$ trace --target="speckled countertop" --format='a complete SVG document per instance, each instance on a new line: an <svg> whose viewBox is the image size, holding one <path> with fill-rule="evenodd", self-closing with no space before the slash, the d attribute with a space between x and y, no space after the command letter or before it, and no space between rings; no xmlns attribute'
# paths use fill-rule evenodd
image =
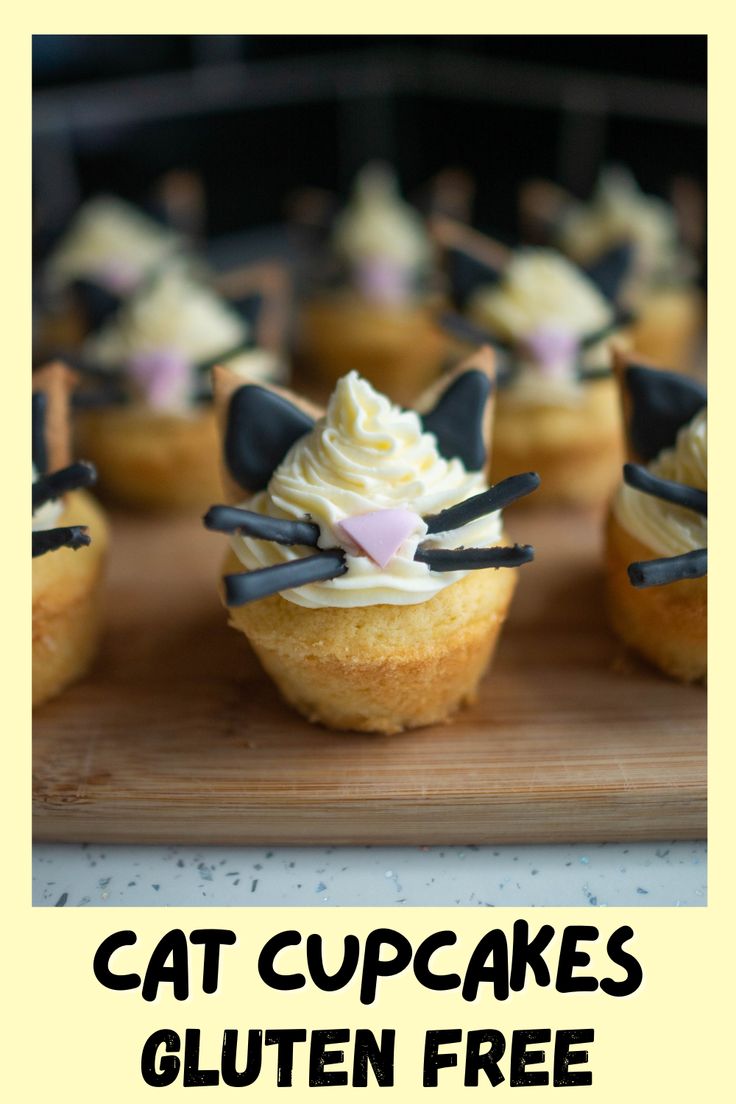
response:
<svg viewBox="0 0 736 1104"><path fill-rule="evenodd" d="M483 847L332 847L328 848L174 847L102 845L35 845L33 856L33 904L43 906L170 906L201 905L244 906L425 905L500 906L702 906L706 904L706 844L701 842L664 842L660 843Z"/></svg>

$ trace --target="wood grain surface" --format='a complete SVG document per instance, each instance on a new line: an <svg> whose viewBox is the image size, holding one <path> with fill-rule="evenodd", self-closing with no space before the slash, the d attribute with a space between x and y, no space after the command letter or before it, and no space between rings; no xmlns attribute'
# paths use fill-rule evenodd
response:
<svg viewBox="0 0 736 1104"><path fill-rule="evenodd" d="M677 685L623 652L606 628L599 570L600 518L518 509L509 512L509 527L515 539L536 544L538 561L524 569L494 666L484 681L478 702L449 725L392 737L333 733L306 723L282 703L241 636L228 628L214 589L225 538L202 530L198 520L113 517L113 550L107 589L107 630L99 659L89 678L34 714L34 835L43 840L104 842L457 844L702 838L706 829L705 690Z"/></svg>

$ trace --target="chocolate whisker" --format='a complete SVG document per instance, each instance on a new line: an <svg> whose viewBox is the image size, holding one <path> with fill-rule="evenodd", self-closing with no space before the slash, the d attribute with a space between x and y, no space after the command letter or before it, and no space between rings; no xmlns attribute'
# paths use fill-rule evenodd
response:
<svg viewBox="0 0 736 1104"><path fill-rule="evenodd" d="M664 585L683 580L699 578L707 575L707 549L703 548L677 556L668 557L647 561L636 562L629 565L627 569L630 582L634 587L641 588Z"/></svg>
<svg viewBox="0 0 736 1104"><path fill-rule="evenodd" d="M96 479L96 469L91 463L80 461L40 478L32 484L32 507L34 511L51 500L59 497L69 491L92 485Z"/></svg>
<svg viewBox="0 0 736 1104"><path fill-rule="evenodd" d="M483 516L504 508L512 502L534 491L540 485L540 476L533 471L508 477L491 488L436 514L424 518L429 534L440 533L459 528Z"/></svg>
<svg viewBox="0 0 736 1104"><path fill-rule="evenodd" d="M253 571L227 575L224 579L227 606L238 606L270 596L281 591L332 579L342 575L347 571L344 554L341 550L327 550L302 558Z"/></svg>
<svg viewBox="0 0 736 1104"><path fill-rule="evenodd" d="M32 532L32 557L36 557L63 547L68 547L75 550L92 543L86 526L70 526Z"/></svg>
<svg viewBox="0 0 736 1104"><path fill-rule="evenodd" d="M414 560L428 564L431 570L441 572L471 570L489 568L516 567L532 561L534 557L534 550L532 546L522 546L516 545L512 547L441 549L436 549L419 546L416 551Z"/></svg>
<svg viewBox="0 0 736 1104"><path fill-rule="evenodd" d="M211 507L203 519L206 528L214 531L231 533L236 532L260 539L286 545L301 545L317 547L320 533L319 526L311 522L272 518L247 510L225 505L216 505Z"/></svg>
<svg viewBox="0 0 736 1104"><path fill-rule="evenodd" d="M582 348L588 348L600 342L622 327L630 324L635 320L635 316L632 312L625 310L618 310L611 321L599 329L583 336L580 343Z"/></svg>
<svg viewBox="0 0 736 1104"><path fill-rule="evenodd" d="M652 473L645 467L631 463L625 463L623 471L624 481L633 488L662 500L694 511L707 517L707 492L675 481L665 479Z"/></svg>

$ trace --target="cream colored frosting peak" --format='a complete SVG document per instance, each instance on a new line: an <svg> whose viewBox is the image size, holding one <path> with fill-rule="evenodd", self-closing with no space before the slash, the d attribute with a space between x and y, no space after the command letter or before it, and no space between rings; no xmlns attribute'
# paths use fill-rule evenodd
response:
<svg viewBox="0 0 736 1104"><path fill-rule="evenodd" d="M406 508L424 518L485 490L488 485L482 472L468 472L458 458L447 460L440 455L434 435L424 431L418 414L397 407L353 371L338 382L325 414L310 432L295 443L273 475L266 490L241 504L264 515L295 520L307 517L320 526L320 548L343 546L334 529L343 518L383 509ZM339 578L282 592L284 598L298 605L313 608L329 606L353 607L380 604L414 604L426 600L464 576L467 572L433 572L412 557L427 532L422 522L384 569L365 556L346 553L347 572ZM427 544L446 548L496 545L502 537L501 515L497 512L450 533L433 535ZM231 541L236 554L249 570L297 559L305 551L239 535Z"/></svg>
<svg viewBox="0 0 736 1104"><path fill-rule="evenodd" d="M181 247L181 237L173 231L160 225L128 203L114 196L98 196L89 200L80 208L68 230L49 260L47 275L51 287L60 288L77 279L92 279L121 292L129 293L150 272Z"/></svg>
<svg viewBox="0 0 736 1104"><path fill-rule="evenodd" d="M553 325L566 329L578 338L603 328L613 319L613 309L594 284L576 266L554 250L529 248L517 251L513 256L499 284L477 289L470 306L470 313L482 321L501 337L512 342L521 341L540 328Z"/></svg>
<svg viewBox="0 0 736 1104"><path fill-rule="evenodd" d="M400 195L394 174L386 165L372 164L365 167L357 178L349 205L337 216L333 236L333 245L337 254L351 264L375 261L389 261L410 272L419 271L428 264L430 257L430 243L421 217Z"/></svg>
<svg viewBox="0 0 736 1104"><path fill-rule="evenodd" d="M694 511L668 503L624 484L619 488L613 507L615 516L622 527L658 556L671 556L683 554L707 546L707 519ZM674 448L664 450L648 467L655 475L702 490L707 490L707 408L704 408L691 422L679 431Z"/></svg>
<svg viewBox="0 0 736 1104"><path fill-rule="evenodd" d="M617 166L603 172L592 200L588 205L576 205L564 219L560 235L563 248L580 263L587 264L611 247L623 242L630 242L636 247L636 271L643 280L670 274L677 267L679 251L678 230L674 209L663 200L643 193L628 170Z"/></svg>

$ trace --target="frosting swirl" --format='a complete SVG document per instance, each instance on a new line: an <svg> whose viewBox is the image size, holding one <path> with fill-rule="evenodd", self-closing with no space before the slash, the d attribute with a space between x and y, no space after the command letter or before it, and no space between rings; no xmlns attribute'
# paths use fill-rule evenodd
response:
<svg viewBox="0 0 736 1104"><path fill-rule="evenodd" d="M285 591L284 599L308 608L368 606L378 604L413 604L422 602L465 576L466 572L431 572L428 566L413 559L416 548L426 535L426 525L421 521L384 569L364 555L355 555L340 539L335 527L345 518L382 509L404 508L422 516L435 513L483 491L488 485L482 472L468 472L458 458L447 460L440 455L434 435L424 431L417 413L397 407L353 371L339 381L324 416L309 433L296 442L273 475L266 490L241 505L264 515L294 520L308 517L320 526L320 548L345 547L348 572L338 578ZM427 545L444 548L496 545L503 534L499 511L446 534L433 534ZM232 538L232 547L243 564L251 570L292 560L305 552L240 535Z"/></svg>
<svg viewBox="0 0 736 1104"><path fill-rule="evenodd" d="M614 515L621 526L640 542L660 556L675 556L707 546L707 519L696 512L661 500L622 483L613 502ZM707 407L679 431L674 448L663 450L655 460L648 465L649 470L658 476L702 490L707 490Z"/></svg>
<svg viewBox="0 0 736 1104"><path fill-rule="evenodd" d="M83 347L84 359L103 368L128 368L133 379L141 385L151 405L174 411L185 411L190 404L195 385L195 365L228 353L246 342L249 327L235 310L206 285L197 281L180 264L172 264L139 289L99 331L88 338ZM233 370L257 379L275 378L280 370L276 355L261 349L243 349L226 361ZM164 365L167 371L164 385L156 387L161 382ZM162 401L155 401L159 391Z"/></svg>
<svg viewBox="0 0 736 1104"><path fill-rule="evenodd" d="M575 374L581 338L604 328L614 320L614 310L589 278L562 255L553 250L525 248L514 253L499 284L477 289L469 305L469 313L481 324L514 346L518 370L507 393L516 400L537 404L566 404L580 400L582 390ZM600 366L606 351L598 344L585 351L586 362Z"/></svg>
<svg viewBox="0 0 736 1104"><path fill-rule="evenodd" d="M614 167L602 173L592 201L588 205L578 204L568 212L560 228L560 241L566 252L581 264L589 264L609 248L628 241L635 247L637 275L640 281L672 278L682 261L675 212L663 199L643 194L630 172L622 167Z"/></svg>
<svg viewBox="0 0 736 1104"><path fill-rule="evenodd" d="M120 294L129 294L145 276L181 247L181 237L173 231L162 226L119 198L112 196L99 196L90 200L81 207L48 263L47 278L52 288L59 289L78 279L89 279Z"/></svg>

